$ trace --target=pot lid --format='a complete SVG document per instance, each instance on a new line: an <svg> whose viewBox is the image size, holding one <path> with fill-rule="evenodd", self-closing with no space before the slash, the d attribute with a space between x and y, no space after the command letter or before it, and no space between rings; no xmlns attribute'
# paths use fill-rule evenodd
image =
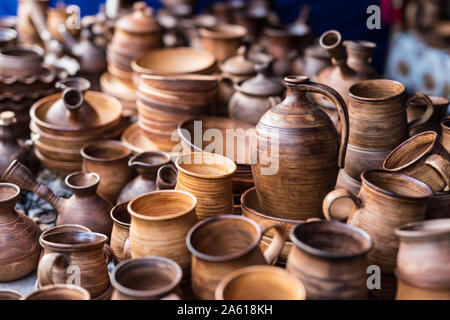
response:
<svg viewBox="0 0 450 320"><path fill-rule="evenodd" d="M248 49L246 46L242 46L238 49L237 54L227 59L221 63L220 67L222 71L235 75L250 75L255 74L255 66L256 62L252 61L248 56Z"/></svg>
<svg viewBox="0 0 450 320"><path fill-rule="evenodd" d="M116 24L116 28L127 32L134 33L145 33L158 31L162 30L162 28L155 17L153 16L153 12L152 8L148 7L146 3L141 1L135 3L133 7L134 11L130 14L125 15L118 20Z"/></svg>
<svg viewBox="0 0 450 320"><path fill-rule="evenodd" d="M271 63L264 63L255 65L255 71L258 73L255 77L238 84L237 87L238 91L248 94L252 95L267 96L276 96L280 95L284 92L285 88L281 82L275 78L270 76Z"/></svg>

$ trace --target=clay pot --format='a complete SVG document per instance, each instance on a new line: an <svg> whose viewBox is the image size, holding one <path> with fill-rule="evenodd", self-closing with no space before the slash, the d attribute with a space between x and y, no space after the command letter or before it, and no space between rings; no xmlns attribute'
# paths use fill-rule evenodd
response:
<svg viewBox="0 0 450 320"><path fill-rule="evenodd" d="M109 285L109 279L107 266L107 262L105 258L105 245L109 238L102 234L91 232L66 231L62 232L47 234L40 239L40 243L44 250L44 254L39 263L38 269L39 287L54 284L64 284L73 273L72 269L78 268L79 272L81 286L89 292L92 297L99 295L106 290Z"/></svg>
<svg viewBox="0 0 450 320"><path fill-rule="evenodd" d="M39 236L42 232L37 225L27 216L22 212L14 210L17 201L20 194L20 190L18 186L10 183L0 183L0 234L2 234L2 240L0 244L0 282L5 282L17 280L24 277L34 270L37 266L41 249L39 245Z"/></svg>
<svg viewBox="0 0 450 320"><path fill-rule="evenodd" d="M450 152L450 117L447 117L441 121L441 137L440 141L442 145L447 151L449 154Z"/></svg>
<svg viewBox="0 0 450 320"><path fill-rule="evenodd" d="M427 131L422 133L417 134L401 144L388 155L383 164L383 169L392 172L397 172L405 174L418 179L429 185L434 192L442 191L450 185L450 155L439 142L438 133L431 131Z"/></svg>
<svg viewBox="0 0 450 320"><path fill-rule="evenodd" d="M427 220L431 219L435 219L450 218L450 211L447 209L450 204L450 191L446 191L444 192L438 192L434 193L432 197L429 199L426 212L426 218Z"/></svg>
<svg viewBox="0 0 450 320"><path fill-rule="evenodd" d="M178 171L178 179L175 189L188 192L194 195L197 199L196 214L198 219L202 220L210 217L224 215L233 213L232 175L236 172L236 164L231 160L220 155L202 152L194 152L178 157L174 163Z"/></svg>
<svg viewBox="0 0 450 320"><path fill-rule="evenodd" d="M284 239L283 232L280 226L275 223L265 224L261 226L255 222L245 217L230 215L222 215L224 216L211 217L196 224L189 232L186 239L187 246L192 255L192 272L191 283L194 294L201 299L214 299L214 294L217 286L222 279L233 271L248 266L270 264L274 263L284 244ZM263 254L259 246L262 236L270 229L274 229L275 236L270 248Z"/></svg>
<svg viewBox="0 0 450 320"><path fill-rule="evenodd" d="M282 102L265 113L256 127L257 138L252 145L251 159L253 176L260 204L265 213L275 217L297 220L305 220L309 218L322 217L321 210L321 203L326 194L334 188L339 168L343 166L347 144L348 132L348 117L345 103L340 95L330 87L318 83L310 82L307 77L297 76L285 77L285 83L288 88L286 97ZM332 99L340 111L343 125L342 135L340 142L336 130L328 116L316 106L310 103L305 95L309 92L314 92L322 94ZM278 154L269 156L268 151Z"/></svg>
<svg viewBox="0 0 450 320"><path fill-rule="evenodd" d="M118 204L112 208L111 213L111 218L113 221L113 225L110 242L110 246L114 256L114 260L116 264L124 260L130 259L131 256L128 238L129 238L129 233L131 218L127 210L128 202L124 202Z"/></svg>
<svg viewBox="0 0 450 320"><path fill-rule="evenodd" d="M416 125L417 127L409 136L425 131L436 131L437 133L441 133L441 129L440 124L441 120L447 115L447 111L450 100L446 97L440 96L428 95L428 96L432 103L434 108L434 112L432 118L425 122L422 122L423 115L427 112L428 106L424 101L419 99L411 101L409 101L407 108L407 116L408 122L415 121L419 121L423 123Z"/></svg>
<svg viewBox="0 0 450 320"><path fill-rule="evenodd" d="M304 300L306 299L306 292L303 283L293 275L282 268L271 266L250 266L234 271L224 278L218 285L215 292L215 300Z"/></svg>
<svg viewBox="0 0 450 320"><path fill-rule="evenodd" d="M212 27L205 27L200 29L199 33L201 37L204 50L210 52L220 62L236 54L237 50L242 43L243 39L247 34L247 29L244 27L239 25L225 24L220 24Z"/></svg>
<svg viewBox="0 0 450 320"><path fill-rule="evenodd" d="M36 76L42 72L43 54L44 54L42 49L36 46L28 46L23 45L19 46L7 47L0 50L0 76L6 78L18 78L22 79L29 78L33 76Z"/></svg>
<svg viewBox="0 0 450 320"><path fill-rule="evenodd" d="M0 48L4 48L5 47L14 45L17 39L17 32L13 29L8 28L4 28L0 27Z"/></svg>
<svg viewBox="0 0 450 320"><path fill-rule="evenodd" d="M57 225L68 224L78 224L89 228L94 232L98 232L110 236L112 228L112 221L109 215L112 205L109 201L99 196L96 192L100 179L99 175L95 173L89 173L75 172L69 175L65 178L65 182L74 194L68 199L57 196L47 187L37 182L28 168L16 160L14 160L4 173L2 179L14 183L18 183L21 188L36 193L39 197L53 205L58 212Z"/></svg>
<svg viewBox="0 0 450 320"><path fill-rule="evenodd" d="M374 242L374 247L368 255L369 263L378 265L382 273L392 274L395 268L398 245L398 241L394 233L395 228L410 222L424 220L427 202L432 194L431 189L424 183L414 178L402 174L386 172L379 170L365 171L361 176L362 184L358 197L344 189L333 190L325 198L323 204L323 214L329 220L333 218L333 201L342 198L349 198L354 204L347 221L348 224L358 227L370 234Z"/></svg>
<svg viewBox="0 0 450 320"><path fill-rule="evenodd" d="M289 255L287 263L287 270L295 274L305 285L307 298L312 300L321 299L368 299L368 289L366 283L367 254L371 249L373 245L370 235L363 230L338 222L316 221L298 225L291 230L290 237L294 245Z"/></svg>
<svg viewBox="0 0 450 320"><path fill-rule="evenodd" d="M111 203L115 203L123 187L131 180L132 176L131 170L128 166L128 161L132 152L119 141L108 140L106 141L100 141L86 146L81 149L81 155L83 158L82 166L83 172L96 172L100 177L100 182L97 190L98 194L109 200Z"/></svg>
<svg viewBox="0 0 450 320"><path fill-rule="evenodd" d="M22 296L21 294L15 291L9 290L0 290L0 300L21 300Z"/></svg>
<svg viewBox="0 0 450 320"><path fill-rule="evenodd" d="M450 273L448 268L449 262L449 256L448 247L450 239L450 219L437 219L439 220L425 221L409 224L399 228L395 231L400 240L400 244L397 259L396 276L398 280L398 287L396 299L401 300L448 300L450 295Z"/></svg>
<svg viewBox="0 0 450 320"><path fill-rule="evenodd" d="M120 203L129 201L140 195L156 190L156 183L157 173L160 168L170 162L170 156L163 152L153 151L155 152L146 152L138 154L129 159L128 164L129 167L137 171L139 175L125 186L120 193L117 202Z"/></svg>
<svg viewBox="0 0 450 320"><path fill-rule="evenodd" d="M141 153L148 151L158 151L158 146L155 145L153 141L149 140L139 127L138 123L133 123L123 131L121 139L122 143L129 148L134 154Z"/></svg>
<svg viewBox="0 0 450 320"><path fill-rule="evenodd" d="M171 164L170 164L160 167L157 173L156 185L158 190L174 190L176 185L178 172L176 168L176 167Z"/></svg>
<svg viewBox="0 0 450 320"><path fill-rule="evenodd" d="M56 284L54 285L49 285L41 288L27 295L23 300L90 300L91 296L89 292L81 287L76 285L68 284Z"/></svg>
<svg viewBox="0 0 450 320"><path fill-rule="evenodd" d="M186 192L171 190L160 190L151 192L140 196L130 201L128 205L128 211L131 216L130 234L129 239L132 259L148 256L159 256L171 259L178 263L182 267L185 278L190 275L190 256L186 246L186 236L190 228L198 221L195 214L197 202L196 198L192 195Z"/></svg>
<svg viewBox="0 0 450 320"><path fill-rule="evenodd" d="M141 258L124 261L117 265L112 274L111 281L115 289L112 296L111 300L178 300L180 299L175 292L179 292L179 287L182 277L182 271L179 265L173 261L169 259L161 257L150 257L146 258Z"/></svg>

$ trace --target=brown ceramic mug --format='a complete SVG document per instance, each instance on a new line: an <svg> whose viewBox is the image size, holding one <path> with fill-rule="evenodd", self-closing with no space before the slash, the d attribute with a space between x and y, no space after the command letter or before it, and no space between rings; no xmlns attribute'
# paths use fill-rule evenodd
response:
<svg viewBox="0 0 450 320"><path fill-rule="evenodd" d="M130 227L131 217L128 212L127 207L129 202L123 202L125 203L120 203L113 207L111 211L111 218L113 221L113 227L111 235L110 246L114 256L115 263L119 263L123 260L130 259L131 257L130 249L129 244L129 233Z"/></svg>
<svg viewBox="0 0 450 320"><path fill-rule="evenodd" d="M123 261L117 265L112 274L111 280L114 290L111 300L156 300L160 299L167 300L180 300L179 296L177 295L182 277L182 271L179 265L173 261L169 259L161 257L149 257L145 258L140 258Z"/></svg>
<svg viewBox="0 0 450 320"><path fill-rule="evenodd" d="M89 292L81 287L75 285L65 284L57 284L45 286L41 288L36 291L31 293L24 298L24 300L90 300L90 296Z"/></svg>
<svg viewBox="0 0 450 320"><path fill-rule="evenodd" d="M383 164L383 169L392 172L397 172L405 174L418 179L429 185L434 192L438 192L444 190L448 190L450 183L450 155L439 142L439 138L437 133L433 131L427 131L418 134L405 141L392 151L386 158Z"/></svg>
<svg viewBox="0 0 450 320"><path fill-rule="evenodd" d="M226 275L235 270L246 266L257 265L271 264L275 262L284 245L284 240L283 231L280 225L276 223L267 223L262 226L250 219L241 216L227 215L211 217L196 224L189 232L186 239L187 246L192 255L192 268L191 283L194 294L201 299L214 299L214 293L217 285ZM274 239L269 247L263 254L260 247L262 237L271 228L274 232Z"/></svg>
<svg viewBox="0 0 450 320"><path fill-rule="evenodd" d="M279 267L271 266L249 266L235 271L226 276L218 285L215 292L215 299L218 300L306 300L306 295L305 288L302 282L291 273Z"/></svg>

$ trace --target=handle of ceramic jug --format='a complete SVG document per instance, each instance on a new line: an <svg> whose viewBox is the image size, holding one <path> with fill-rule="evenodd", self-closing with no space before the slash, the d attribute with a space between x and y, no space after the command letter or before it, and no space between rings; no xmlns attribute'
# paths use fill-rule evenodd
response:
<svg viewBox="0 0 450 320"><path fill-rule="evenodd" d="M68 267L68 263L66 259L63 254L57 253L46 253L42 258L39 263L37 273L40 285L44 286L54 284L53 275L55 270L60 270L64 271Z"/></svg>
<svg viewBox="0 0 450 320"><path fill-rule="evenodd" d="M113 252L111 248L108 244L104 244L103 251L106 263L107 264L108 264L112 261L114 256Z"/></svg>
<svg viewBox="0 0 450 320"><path fill-rule="evenodd" d="M408 128L409 136L412 136L418 133L418 127L426 123L433 117L434 113L434 106L430 98L426 95L422 93L418 92L416 92L409 98L407 102L407 106L409 106L411 102L419 100L424 101L427 107L425 112L417 119L412 120L408 124Z"/></svg>
<svg viewBox="0 0 450 320"><path fill-rule="evenodd" d="M262 233L265 234L271 229L274 229L274 235L273 239L271 243L264 253L264 258L268 264L273 264L276 260L281 252L285 244L284 231L279 223L269 222L261 222L260 224L262 228Z"/></svg>
<svg viewBox="0 0 450 320"><path fill-rule="evenodd" d="M426 159L425 164L426 164L430 166L437 171L441 175L444 180L446 184L444 191L448 191L450 187L450 162L442 157L442 156L437 154L433 154Z"/></svg>
<svg viewBox="0 0 450 320"><path fill-rule="evenodd" d="M353 202L356 207L361 207L361 202L359 198L349 191L345 189L337 189L328 193L325 197L322 204L323 215L324 215L326 219L330 221L335 220L345 221L349 217L350 211L345 217L337 218L333 217L331 208L334 202L339 199L345 198L349 198Z"/></svg>
<svg viewBox="0 0 450 320"><path fill-rule="evenodd" d="M161 300L181 300L181 299L177 294L173 293L171 294L170 294L161 298Z"/></svg>

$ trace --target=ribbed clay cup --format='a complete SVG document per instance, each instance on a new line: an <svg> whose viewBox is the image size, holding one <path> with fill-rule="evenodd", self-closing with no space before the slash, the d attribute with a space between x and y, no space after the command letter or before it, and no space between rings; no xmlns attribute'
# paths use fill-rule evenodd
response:
<svg viewBox="0 0 450 320"><path fill-rule="evenodd" d="M176 158L175 164L178 170L178 179L175 189L185 191L191 193L197 198L198 202L196 210L197 216L199 220L214 216L224 215L233 213L232 175L235 173L237 167L233 161L225 157L215 154L203 152L193 152Z"/></svg>

